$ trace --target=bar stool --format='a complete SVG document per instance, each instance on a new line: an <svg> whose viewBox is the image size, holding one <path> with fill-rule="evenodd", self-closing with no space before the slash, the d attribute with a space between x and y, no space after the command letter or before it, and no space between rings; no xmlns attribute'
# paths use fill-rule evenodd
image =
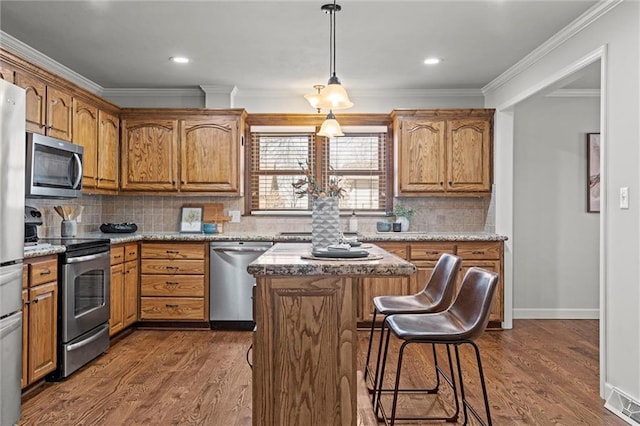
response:
<svg viewBox="0 0 640 426"><path fill-rule="evenodd" d="M474 340L482 334L488 322L498 281L498 274L479 268L473 267L468 270L462 282L460 290L453 304L445 311L437 313L394 315L388 316L385 321L389 330L386 338L381 370L379 387L376 398L376 416L379 410L386 424L390 424L381 402L382 386L389 345L390 335L393 334L403 341L399 351L390 421L391 426L395 424L395 420L445 420L441 418L396 417L398 395L404 350L411 343L423 343L435 345L445 345L451 362L450 348L454 348L458 376L460 383L460 396L463 406L464 424L468 424L468 411L483 425L492 424L486 387L479 350ZM459 345L470 344L474 349L483 396L487 422L484 422L480 415L469 403L466 399L459 353ZM456 414L446 421L456 421L459 410L457 390L455 384L455 379L452 375Z"/></svg>
<svg viewBox="0 0 640 426"><path fill-rule="evenodd" d="M375 329L375 322L378 312L386 317L393 314L416 314L443 311L449 307L454 297L457 274L460 268L461 260L458 256L446 253L441 255L435 266L425 287L419 292L412 295L390 296L378 296L373 299L374 309L370 332L369 342L364 373L365 382L368 378L372 386L371 390L373 393L372 402L374 402L382 349L385 321L381 323L375 374L371 383L371 369L369 365ZM436 387L428 390L413 390L416 391L436 391L439 385L439 378L436 374ZM434 349L434 362L437 366L437 359Z"/></svg>

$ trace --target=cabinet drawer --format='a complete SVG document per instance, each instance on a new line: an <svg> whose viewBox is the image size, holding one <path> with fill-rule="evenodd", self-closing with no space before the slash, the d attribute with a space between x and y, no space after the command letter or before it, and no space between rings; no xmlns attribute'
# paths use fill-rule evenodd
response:
<svg viewBox="0 0 640 426"><path fill-rule="evenodd" d="M142 258L151 259L205 259L205 247L203 243L189 243L185 244L169 243L167 244L143 244L141 252Z"/></svg>
<svg viewBox="0 0 640 426"><path fill-rule="evenodd" d="M204 298L181 298L159 297L141 297L141 320L205 320Z"/></svg>
<svg viewBox="0 0 640 426"><path fill-rule="evenodd" d="M125 259L125 247L123 246L112 246L110 252L111 265L123 263Z"/></svg>
<svg viewBox="0 0 640 426"><path fill-rule="evenodd" d="M419 243L411 244L410 249L410 260L438 260L443 253L455 254L455 243L433 242L435 243Z"/></svg>
<svg viewBox="0 0 640 426"><path fill-rule="evenodd" d="M463 261L469 259L500 259L501 243L485 243L458 243L457 255L461 257Z"/></svg>
<svg viewBox="0 0 640 426"><path fill-rule="evenodd" d="M41 284L53 281L57 281L57 259L53 259L49 260L36 262L30 264L29 281L29 285L32 287Z"/></svg>
<svg viewBox="0 0 640 426"><path fill-rule="evenodd" d="M401 243L379 242L373 242L381 248L403 259L407 259L407 243Z"/></svg>
<svg viewBox="0 0 640 426"><path fill-rule="evenodd" d="M143 259L141 266L141 273L146 274L168 274L172 275L179 274L204 274L205 271L204 260L177 260L171 261L163 260Z"/></svg>
<svg viewBox="0 0 640 426"><path fill-rule="evenodd" d="M141 280L141 296L180 296L203 297L205 293L204 276L185 275L142 275Z"/></svg>
<svg viewBox="0 0 640 426"><path fill-rule="evenodd" d="M138 246L137 242L132 244L126 244L124 248L125 261L137 260L138 256Z"/></svg>

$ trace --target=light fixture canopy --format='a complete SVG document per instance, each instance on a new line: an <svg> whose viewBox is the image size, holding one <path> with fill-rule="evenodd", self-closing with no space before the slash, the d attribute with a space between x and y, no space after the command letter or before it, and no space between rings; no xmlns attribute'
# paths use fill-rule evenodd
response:
<svg viewBox="0 0 640 426"><path fill-rule="evenodd" d="M317 135L326 137L328 138L340 136L345 136L341 129L340 125L336 119L335 115L333 113L331 109L325 120L322 124L321 128Z"/></svg>
<svg viewBox="0 0 640 426"><path fill-rule="evenodd" d="M335 2L321 6L321 10L330 15L330 76L327 86L322 89L319 93L319 98L315 98L309 99L309 95L305 96L314 108L321 109L344 109L352 107L353 105L349 98L347 93L336 74L336 24L335 26L336 13L343 8Z"/></svg>

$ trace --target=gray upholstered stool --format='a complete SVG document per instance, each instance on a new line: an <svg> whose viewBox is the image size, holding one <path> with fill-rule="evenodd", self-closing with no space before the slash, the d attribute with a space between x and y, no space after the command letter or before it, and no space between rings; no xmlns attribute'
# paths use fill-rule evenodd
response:
<svg viewBox="0 0 640 426"><path fill-rule="evenodd" d="M456 413L452 417L442 418L425 417L417 418L398 417L396 412L404 349L410 344L421 343L445 346L451 363L451 347L455 352L460 394L464 415L464 424L468 424L468 411L483 425L492 425L486 388L479 350L474 340L482 334L488 322L498 281L498 274L476 267L468 269L458 294L452 305L445 311L437 313L393 315L388 316L385 321L389 330L386 339L375 406L377 416L379 411L385 421L394 426L395 420L435 420L456 421L459 413L458 394L453 373L450 382L454 392ZM459 345L468 344L474 348L483 396L487 422L483 421L479 414L466 399L459 353ZM382 388L391 333L402 341L398 357L391 415L387 415L381 403Z"/></svg>

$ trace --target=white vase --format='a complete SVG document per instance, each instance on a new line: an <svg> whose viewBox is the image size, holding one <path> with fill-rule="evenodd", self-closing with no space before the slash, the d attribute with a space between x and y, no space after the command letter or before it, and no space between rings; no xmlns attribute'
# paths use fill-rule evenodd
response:
<svg viewBox="0 0 640 426"><path fill-rule="evenodd" d="M335 197L323 197L314 200L312 214L312 244L314 249L320 249L328 247L330 245L339 243L341 235L338 201Z"/></svg>
<svg viewBox="0 0 640 426"><path fill-rule="evenodd" d="M397 217L397 222L401 224L401 230L402 232L406 232L409 230L410 222L408 218L406 217Z"/></svg>

